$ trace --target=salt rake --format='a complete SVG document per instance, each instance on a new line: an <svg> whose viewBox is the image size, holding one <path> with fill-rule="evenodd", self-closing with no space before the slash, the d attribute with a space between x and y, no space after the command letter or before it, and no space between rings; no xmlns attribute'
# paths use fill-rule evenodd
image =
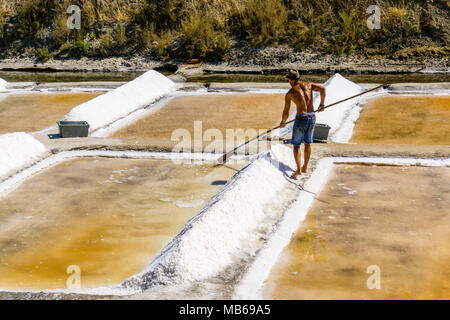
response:
<svg viewBox="0 0 450 320"><path fill-rule="evenodd" d="M225 164L228 159L234 154L236 150L246 145L251 142L267 135L273 131L280 128L280 125L272 128L263 133L260 134L253 138L248 140L240 145L236 147L232 150L223 154L217 161L217 164L214 166L219 166ZM381 88L385 88L393 83L385 83L372 88L355 95L333 103L328 105L324 107L324 110L328 108L332 107L347 101L363 95ZM423 67L407 74L408 76L415 73L419 72L425 69L427 67ZM296 120L294 119L284 123L287 124L291 123ZM318 113L318 110L313 111Z"/></svg>

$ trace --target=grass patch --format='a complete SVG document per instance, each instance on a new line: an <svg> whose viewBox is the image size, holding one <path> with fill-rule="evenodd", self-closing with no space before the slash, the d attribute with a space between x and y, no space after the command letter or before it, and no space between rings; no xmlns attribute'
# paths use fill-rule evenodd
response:
<svg viewBox="0 0 450 320"><path fill-rule="evenodd" d="M224 34L217 31L214 28L213 20L198 13L191 15L181 23L182 37L182 45L186 56L190 58L211 58L220 60L223 59L230 48L230 43L228 38Z"/></svg>
<svg viewBox="0 0 450 320"><path fill-rule="evenodd" d="M44 48L40 50L37 59L40 63L41 62L45 63L46 62L52 58L52 56L49 51L48 48Z"/></svg>
<svg viewBox="0 0 450 320"><path fill-rule="evenodd" d="M320 52L338 54L360 53L366 55L374 52L384 55L392 56L405 48L425 45L424 39L432 39L434 46L448 47L448 28L435 25L437 7L441 15L437 20L443 21L443 4L421 5L416 2L399 0L356 0L351 2L342 0L226 0L136 0L132 2L124 0L101 1L97 0L8 0L16 4L10 13L0 3L0 43L2 51L10 49L16 53L32 48L48 47L50 51L55 51L62 46L73 56L96 56L127 55L142 51L157 59L165 60L171 58L190 58L195 57L210 60L225 60L233 43L250 43L257 48L284 44L294 47L298 50L310 49ZM83 33L91 36L79 39L77 30L69 30L67 26L67 7L73 4L80 6ZM382 30L369 30L366 26L368 5L376 4L382 9Z"/></svg>
<svg viewBox="0 0 450 320"><path fill-rule="evenodd" d="M59 49L59 56L63 53L67 53L71 56L74 56L80 58L87 55L89 51L89 45L84 39L86 34L82 31L78 31L75 39L71 42L67 42L61 45Z"/></svg>
<svg viewBox="0 0 450 320"><path fill-rule="evenodd" d="M240 19L241 25L239 26L247 38L253 43L257 45L269 45L278 43L281 38L285 33L285 28L287 20L287 14L285 6L281 1L275 0L248 0L247 5L240 15Z"/></svg>

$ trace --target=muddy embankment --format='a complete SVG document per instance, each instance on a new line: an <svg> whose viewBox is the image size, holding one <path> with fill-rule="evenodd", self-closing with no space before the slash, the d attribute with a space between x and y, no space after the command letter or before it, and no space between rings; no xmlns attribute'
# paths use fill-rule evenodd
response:
<svg viewBox="0 0 450 320"><path fill-rule="evenodd" d="M283 48L269 48L251 54L252 58L246 60L238 58L223 63L209 63L205 62L193 65L186 65L184 60L172 60L164 62L150 59L146 56L116 57L100 59L94 59L85 57L80 59L65 59L61 60L53 59L43 63L38 62L33 58L13 58L0 60L0 71L35 71L56 72L60 71L73 72L140 72L152 69L177 74L185 78L205 74L233 74L237 73L250 74L280 74L289 69L296 69L303 73L347 73L366 74L401 73L410 72L423 66L426 67L425 73L449 73L450 60L447 55L441 58L396 60L392 59L368 59L352 55L344 56L306 52L294 52L291 58L285 57ZM271 55L282 56L274 59Z"/></svg>

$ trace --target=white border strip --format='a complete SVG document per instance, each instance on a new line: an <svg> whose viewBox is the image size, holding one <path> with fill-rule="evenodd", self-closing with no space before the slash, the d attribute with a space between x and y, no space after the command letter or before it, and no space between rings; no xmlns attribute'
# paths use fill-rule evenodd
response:
<svg viewBox="0 0 450 320"><path fill-rule="evenodd" d="M318 194L327 181L333 165L335 162L350 163L383 164L400 165L444 166L450 167L450 158L439 159L393 158L355 157L328 157L320 160L314 172L305 184L303 188L310 192L301 191L297 199L284 215L276 230L272 235L269 240L257 255L254 261L235 289L232 299L240 299L247 300L262 299L260 291L273 266L275 265L281 252L290 242L292 234L297 230L300 223L304 220L315 197L311 192Z"/></svg>
<svg viewBox="0 0 450 320"><path fill-rule="evenodd" d="M144 159L155 159L181 161L192 161L192 164L203 164L203 161L212 162L216 161L222 154L206 153L176 153L164 152L142 151L132 151L92 150L78 150L76 151L63 151L46 158L36 163L30 167L16 174L0 183L0 193L7 191L19 183L22 182L34 174L57 163L71 158L88 157L102 157L121 158ZM234 155L229 158L238 161L249 161L252 159L257 157L259 155L253 155L249 156L243 155Z"/></svg>

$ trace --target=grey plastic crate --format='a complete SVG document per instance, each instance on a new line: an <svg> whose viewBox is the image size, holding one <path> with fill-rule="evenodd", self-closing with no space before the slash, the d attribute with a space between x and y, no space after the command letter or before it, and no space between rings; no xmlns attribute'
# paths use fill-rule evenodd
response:
<svg viewBox="0 0 450 320"><path fill-rule="evenodd" d="M326 140L328 139L328 135L331 128L329 125L325 124L316 123L314 128L313 137L314 140Z"/></svg>
<svg viewBox="0 0 450 320"><path fill-rule="evenodd" d="M84 121L59 121L57 122L59 129L59 133L60 137L64 138L79 137L87 137L88 135L89 130L89 126L88 122Z"/></svg>

